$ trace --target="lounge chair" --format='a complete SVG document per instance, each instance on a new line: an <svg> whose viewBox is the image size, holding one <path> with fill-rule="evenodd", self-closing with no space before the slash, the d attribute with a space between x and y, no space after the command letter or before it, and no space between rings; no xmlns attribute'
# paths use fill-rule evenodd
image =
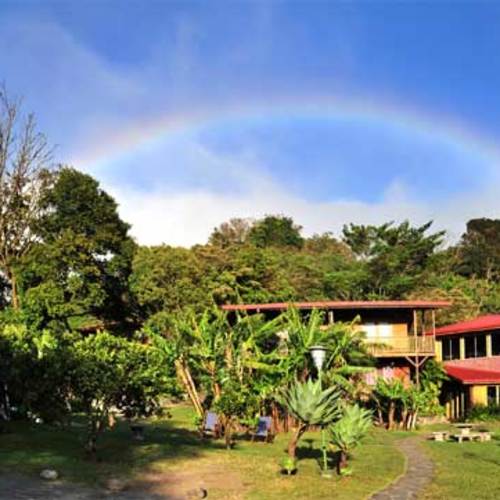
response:
<svg viewBox="0 0 500 500"><path fill-rule="evenodd" d="M274 439L274 434L272 430L272 420L270 416L259 417L259 418L255 432L252 435L252 442L256 439L261 439L269 443L271 443Z"/></svg>
<svg viewBox="0 0 500 500"><path fill-rule="evenodd" d="M209 437L220 438L220 425L218 417L216 413L212 412L207 412L204 419L203 426L201 429L201 433L203 437Z"/></svg>

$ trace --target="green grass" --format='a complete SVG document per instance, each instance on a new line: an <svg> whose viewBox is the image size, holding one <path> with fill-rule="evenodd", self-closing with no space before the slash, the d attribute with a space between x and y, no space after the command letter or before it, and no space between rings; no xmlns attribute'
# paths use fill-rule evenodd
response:
<svg viewBox="0 0 500 500"><path fill-rule="evenodd" d="M147 422L144 443L131 440L129 427L122 422L104 434L99 442L99 461L92 462L85 459L83 451L84 428L81 421L68 429L52 428L48 426L15 422L8 424L7 432L0 436L0 470L12 470L37 475L41 469L48 466L57 468L64 479L89 484L103 484L108 477L122 477L140 479L151 473L157 474L202 471L203 467L218 470L229 479L233 479L234 489L217 490L217 486L212 487L212 494L219 498L277 499L284 498L318 498L361 499L384 487L404 471L404 460L393 444L400 434L375 430L353 454L351 464L355 472L352 477L327 479L321 478L319 465L320 453L318 433L307 433L299 443L299 471L296 476L286 477L279 475L279 464L285 453L288 438L286 434L279 435L273 444L255 443L241 438L233 450L225 450L221 441L201 440L194 430L191 408L179 406L172 409L172 418Z"/></svg>
<svg viewBox="0 0 500 500"><path fill-rule="evenodd" d="M351 477L326 479L320 477L320 450L318 433L307 433L298 445L299 469L297 476L286 477L280 475L279 464L285 453L288 437L285 433L278 436L273 444L256 443L240 438L234 450L225 450L222 441L201 440L194 429L192 410L186 406L178 406L172 409L172 418L147 422L144 442L132 441L128 426L123 422L104 434L99 442L99 461L92 462L85 459L83 448L85 429L81 420L77 419L72 427L65 429L14 421L7 425L6 432L0 435L0 471L13 471L36 475L44 466L56 467L65 480L101 486L109 476L148 481L151 475L163 475L188 474L195 478L216 476L221 478L210 485L211 497L223 499L237 498L254 499L294 499L311 498L362 499L385 487L404 471L404 459L393 443L409 433L374 430L358 449L354 451L351 463L354 473ZM500 499L500 423L487 423L483 426L495 432L490 443L445 443L425 442L424 447L436 464L436 476L422 496L423 499L472 498L478 500ZM420 430L416 434L427 435L433 430L448 427L441 425Z"/></svg>
<svg viewBox="0 0 500 500"><path fill-rule="evenodd" d="M429 441L425 443L426 449L436 465L436 475L430 487L425 491L423 498L427 499L470 498L476 500L492 500L500 498L500 423L485 423L479 425L494 432L492 441L483 443L473 442L465 442L461 444L454 442L437 443Z"/></svg>

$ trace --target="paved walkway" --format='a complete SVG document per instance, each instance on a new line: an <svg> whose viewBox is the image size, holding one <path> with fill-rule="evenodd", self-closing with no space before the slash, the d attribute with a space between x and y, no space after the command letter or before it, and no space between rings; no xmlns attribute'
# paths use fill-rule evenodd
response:
<svg viewBox="0 0 500 500"><path fill-rule="evenodd" d="M418 495L432 479L434 466L432 461L426 456L422 450L419 438L412 437L402 440L397 443L398 448L405 454L407 461L407 467L405 473L395 482L385 489L371 497L372 500L405 500L416 499Z"/></svg>

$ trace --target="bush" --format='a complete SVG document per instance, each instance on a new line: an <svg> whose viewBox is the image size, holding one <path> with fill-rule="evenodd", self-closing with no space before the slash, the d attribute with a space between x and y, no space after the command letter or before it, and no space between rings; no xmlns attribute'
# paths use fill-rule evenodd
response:
<svg viewBox="0 0 500 500"><path fill-rule="evenodd" d="M482 405L478 405L471 408L468 413L467 417L471 420L481 421L500 420L500 405L492 405L486 406Z"/></svg>

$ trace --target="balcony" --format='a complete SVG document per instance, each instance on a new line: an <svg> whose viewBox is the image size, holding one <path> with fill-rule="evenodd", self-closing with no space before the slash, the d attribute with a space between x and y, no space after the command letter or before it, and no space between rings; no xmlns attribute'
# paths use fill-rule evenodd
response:
<svg viewBox="0 0 500 500"><path fill-rule="evenodd" d="M406 336L407 337L379 338L380 339L367 338L368 350L373 356L378 357L416 356L414 355L425 356L435 356L435 339L431 336Z"/></svg>

